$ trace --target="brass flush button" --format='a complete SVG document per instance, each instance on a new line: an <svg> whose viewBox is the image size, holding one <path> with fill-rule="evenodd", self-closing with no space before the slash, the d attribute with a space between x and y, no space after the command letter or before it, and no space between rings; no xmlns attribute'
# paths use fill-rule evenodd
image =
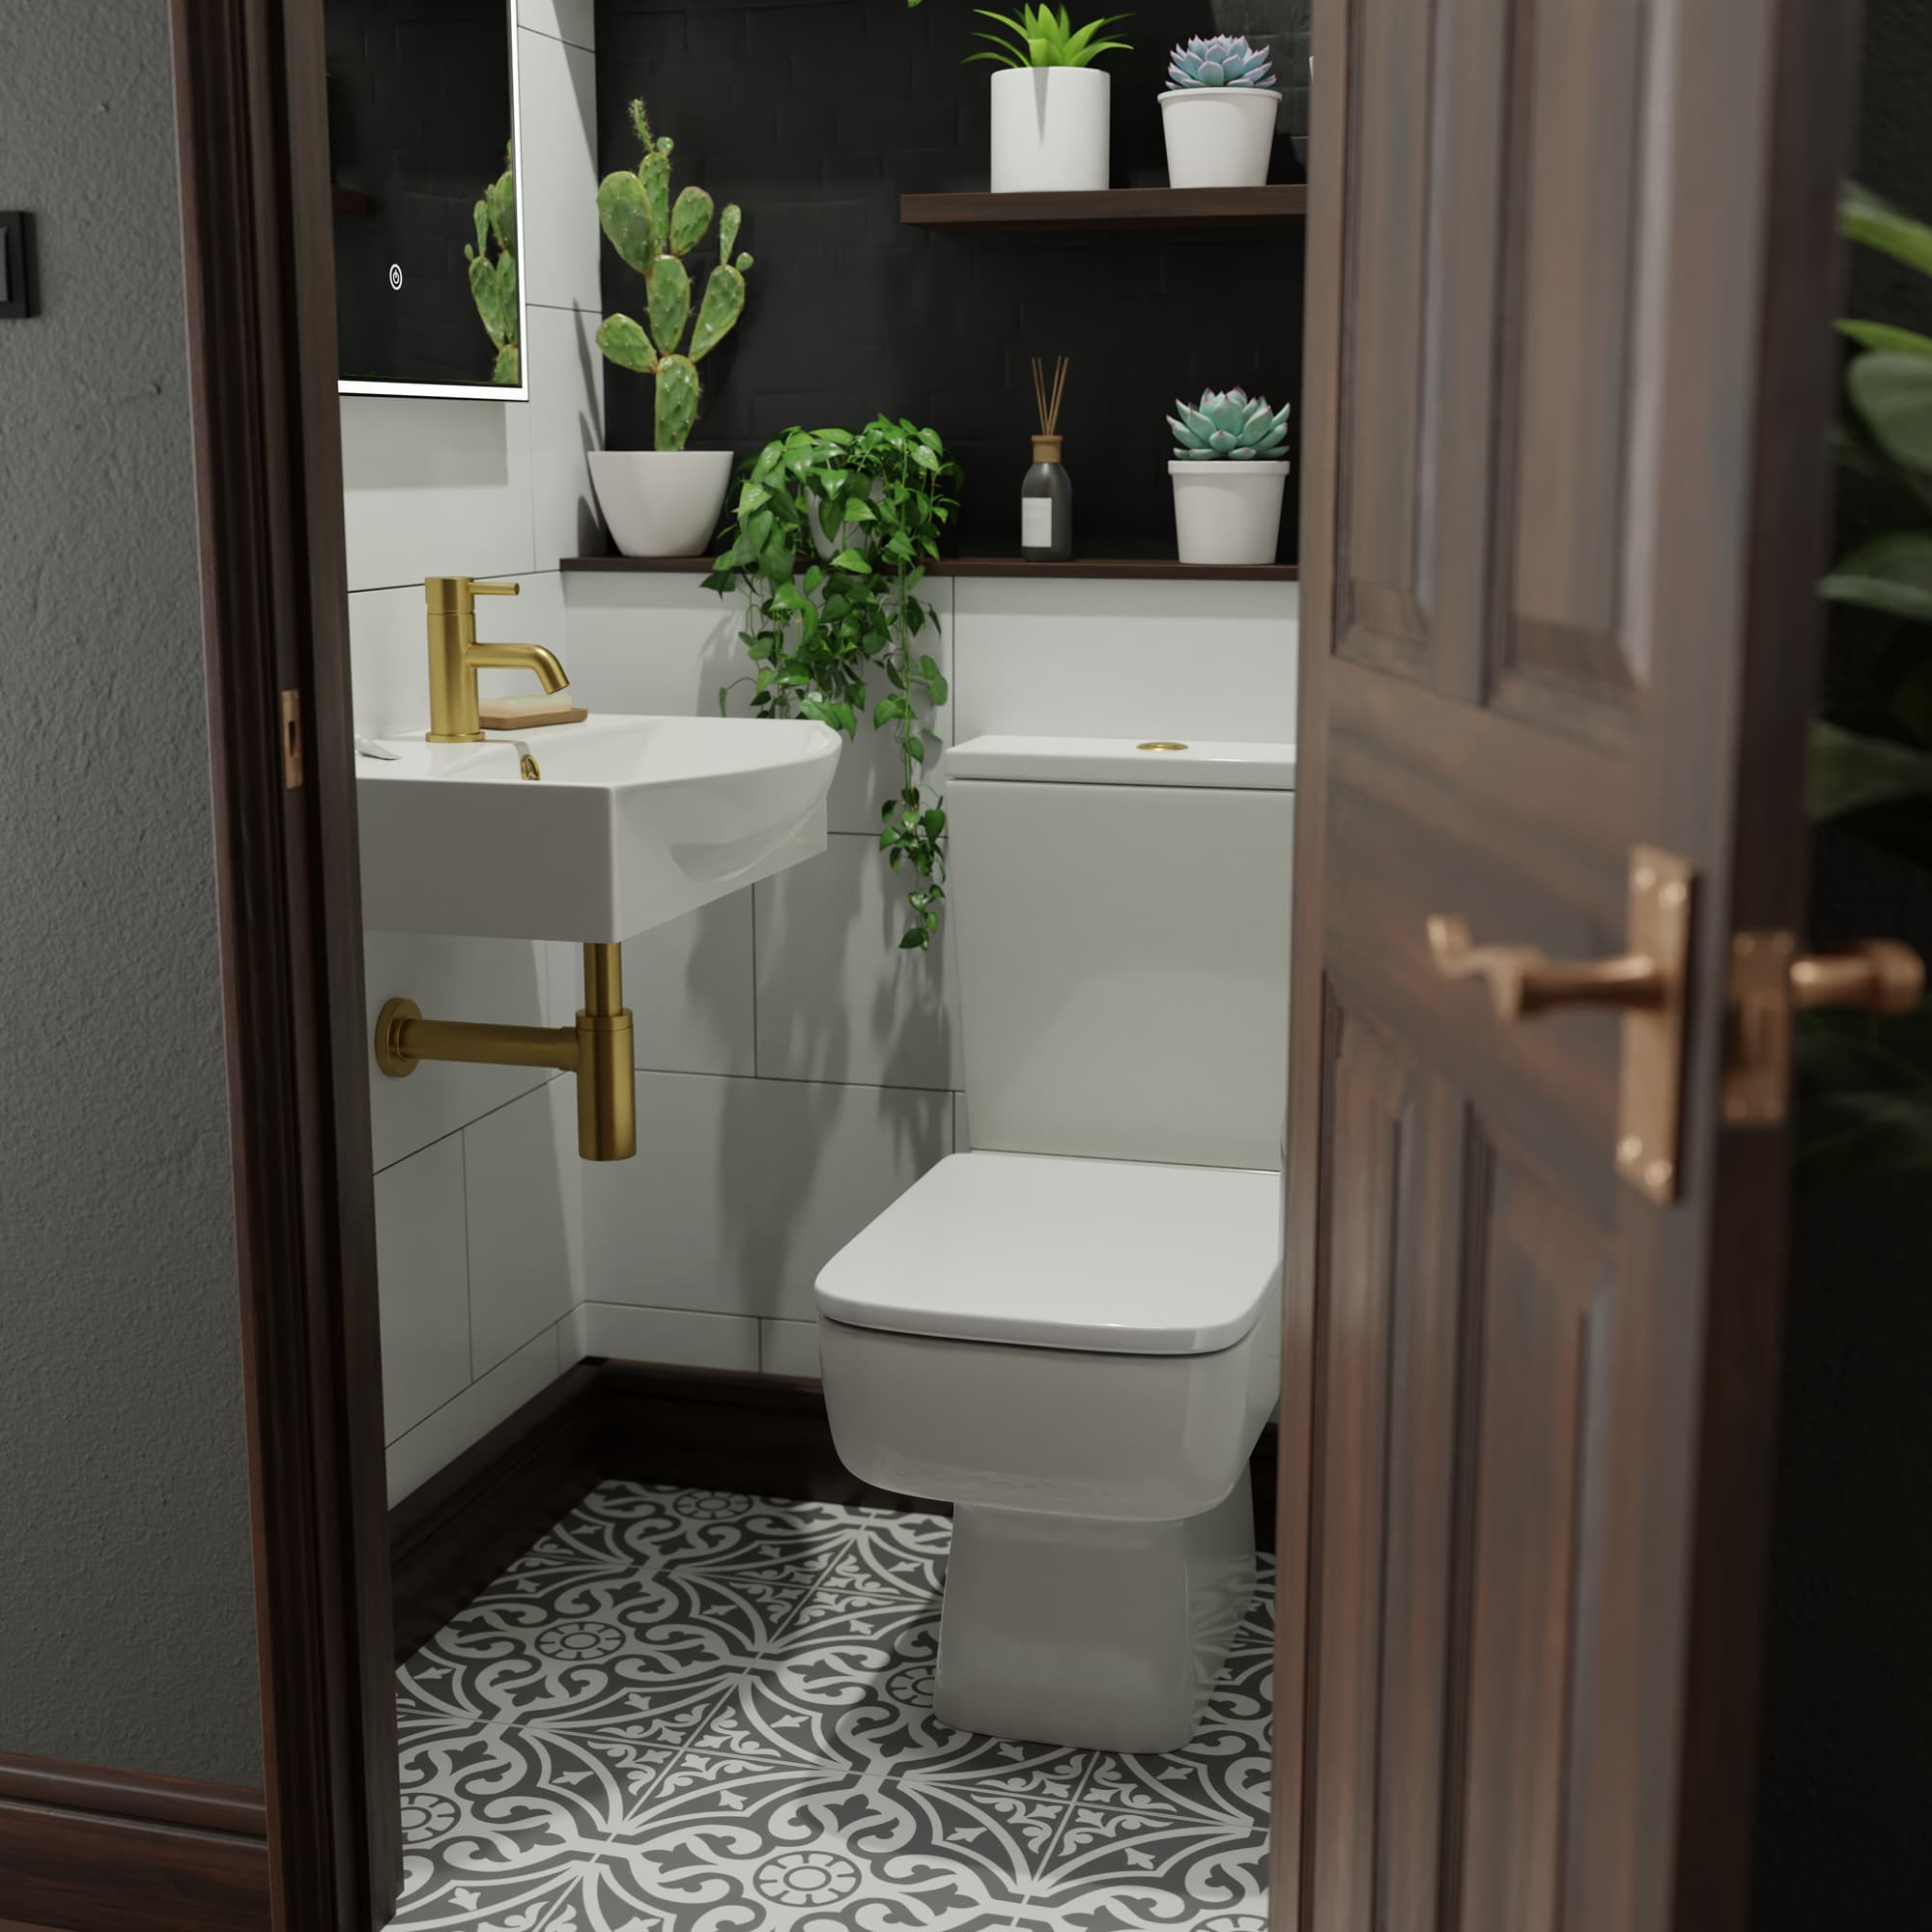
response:
<svg viewBox="0 0 1932 1932"><path fill-rule="evenodd" d="M1171 741L1148 741L1138 744L1136 750L1146 753L1180 753L1191 749L1187 744Z"/></svg>

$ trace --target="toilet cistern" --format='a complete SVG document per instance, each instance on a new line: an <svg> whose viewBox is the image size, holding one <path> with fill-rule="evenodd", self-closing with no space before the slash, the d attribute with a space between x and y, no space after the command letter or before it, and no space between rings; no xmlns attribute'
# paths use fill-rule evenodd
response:
<svg viewBox="0 0 1932 1932"><path fill-rule="evenodd" d="M474 599L479 596L519 596L522 588L516 583L480 582L466 577L433 577L425 580L431 726L426 739L433 744L484 742L485 735L480 726L477 671L486 668L532 670L547 694L555 695L570 683L557 657L544 645L477 641Z"/></svg>

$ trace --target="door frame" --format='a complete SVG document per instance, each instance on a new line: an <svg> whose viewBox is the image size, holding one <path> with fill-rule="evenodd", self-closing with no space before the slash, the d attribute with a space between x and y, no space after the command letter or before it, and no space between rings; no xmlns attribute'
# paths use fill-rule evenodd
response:
<svg viewBox="0 0 1932 1932"><path fill-rule="evenodd" d="M322 0L171 0L266 1782L275 1932L370 1932L392 1917L402 1872Z"/></svg>
<svg viewBox="0 0 1932 1932"><path fill-rule="evenodd" d="M1801 924L1807 867L1784 863L1793 850L1809 857L1809 830L1801 791L1766 785L1763 774L1798 771L1824 659L1824 607L1815 593L1832 483L1827 450L1807 432L1830 415L1836 367L1816 327L1819 290L1840 288L1845 265L1834 212L1854 144L1862 1L1775 0L1769 166L1756 354L1761 367L1747 482L1751 529L1738 720L1748 747L1735 788L1757 815L1752 836L1737 838L1728 900L1699 914L1725 933ZM1739 1215L1749 1237L1703 1257L1711 1290L1700 1377L1700 1418L1683 1690L1674 1714L1678 1739L1677 1841L1662 1887L1677 1932L1745 1932L1749 1906L1760 1664L1773 1495L1785 1239L1782 1214ZM1270 1920L1275 1932L1309 1932L1301 1919L1310 1795L1302 1747L1309 1685L1312 1595L1319 1583L1317 1432L1321 1403L1321 1212L1331 1132L1323 1054L1329 1037L1321 948L1301 941L1319 915L1325 817L1321 747L1304 735L1299 767L1290 1121L1322 1120L1316 1147L1290 1145L1286 1192ZM1345 122L1336 109L1351 63L1340 0L1315 0L1315 53L1328 83L1311 103L1309 253L1304 338L1301 720L1326 718L1317 654L1328 651L1336 536L1333 493L1307 489L1307 475L1332 472L1340 455L1340 395L1315 379L1339 366L1344 288ZM1719 1204L1782 1203L1789 1190L1786 1132L1722 1129L1709 1186ZM1714 1111L1720 1045L1703 1041L1686 1105ZM1710 930L1697 971L1714 971Z"/></svg>

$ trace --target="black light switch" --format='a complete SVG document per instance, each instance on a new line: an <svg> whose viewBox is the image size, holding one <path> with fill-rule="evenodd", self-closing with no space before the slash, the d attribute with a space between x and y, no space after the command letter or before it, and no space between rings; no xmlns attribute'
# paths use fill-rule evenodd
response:
<svg viewBox="0 0 1932 1932"><path fill-rule="evenodd" d="M33 254L32 216L25 212L0 212L0 320L24 318L36 314Z"/></svg>

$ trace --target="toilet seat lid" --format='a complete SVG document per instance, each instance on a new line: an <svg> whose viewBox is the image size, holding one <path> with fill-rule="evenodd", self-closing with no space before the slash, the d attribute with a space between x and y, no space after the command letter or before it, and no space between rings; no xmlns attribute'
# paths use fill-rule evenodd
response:
<svg viewBox="0 0 1932 1932"><path fill-rule="evenodd" d="M819 1314L849 1325L894 1332L1095 1352L1174 1355L1207 1353L1234 1347L1249 1334L1280 1282L1281 1179L1276 1173L977 1151L943 1160L827 1264L815 1284Z"/></svg>

